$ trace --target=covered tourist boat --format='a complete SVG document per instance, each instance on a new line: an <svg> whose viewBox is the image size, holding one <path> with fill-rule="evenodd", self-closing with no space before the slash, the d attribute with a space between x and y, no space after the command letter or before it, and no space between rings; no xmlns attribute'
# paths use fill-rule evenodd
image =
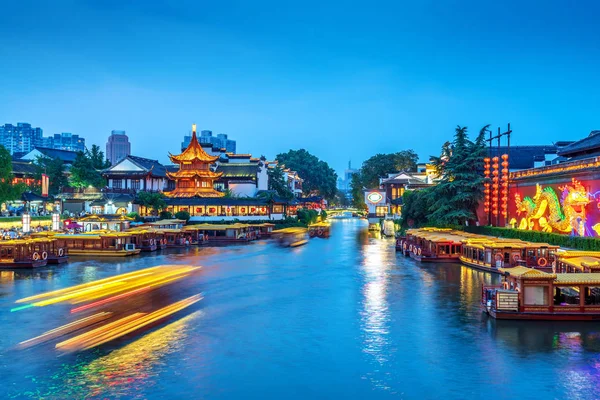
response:
<svg viewBox="0 0 600 400"><path fill-rule="evenodd" d="M600 252L571 250L565 251L558 251L558 261L557 266L554 272L559 273L579 273L600 272Z"/></svg>
<svg viewBox="0 0 600 400"><path fill-rule="evenodd" d="M209 244L218 244L245 243L258 238L258 229L250 225L237 223L238 224L203 224L193 225L202 233Z"/></svg>
<svg viewBox="0 0 600 400"><path fill-rule="evenodd" d="M162 236L162 242L166 248L180 248L188 246L191 244L191 234L185 232L181 229L158 229L159 235Z"/></svg>
<svg viewBox="0 0 600 400"><path fill-rule="evenodd" d="M520 267L500 268L499 271L505 275L505 282L501 285L490 286L482 285L482 307L489 315L497 319L548 320L600 320L600 273L563 273L553 274L531 268Z"/></svg>
<svg viewBox="0 0 600 400"><path fill-rule="evenodd" d="M271 237L273 232L273 228L275 227L275 224L269 223L263 223L259 224L250 224L248 225L256 229L258 238L266 238Z"/></svg>
<svg viewBox="0 0 600 400"><path fill-rule="evenodd" d="M131 235L131 241L135 246L143 252L149 252L156 251L159 247L161 238L156 230L152 229L133 228L126 231Z"/></svg>
<svg viewBox="0 0 600 400"><path fill-rule="evenodd" d="M405 238L399 238L396 244L396 248L403 252L403 254L421 262L458 262L462 252L462 241L466 238L449 229L426 228L422 229L408 230Z"/></svg>
<svg viewBox="0 0 600 400"><path fill-rule="evenodd" d="M68 249L59 245L58 241L53 237L59 232L49 231L45 231L30 234L32 238L43 239L48 240L48 255L47 260L48 264L60 264L68 262Z"/></svg>
<svg viewBox="0 0 600 400"><path fill-rule="evenodd" d="M307 243L308 241L307 229L299 227L291 227L278 230L273 232L273 236L281 246L288 247L295 247L303 245Z"/></svg>
<svg viewBox="0 0 600 400"><path fill-rule="evenodd" d="M77 234L58 234L53 237L57 240L57 247L67 248L70 256L129 256L139 254L141 249L137 248L132 241L132 234L123 232L103 233Z"/></svg>
<svg viewBox="0 0 600 400"><path fill-rule="evenodd" d="M87 232L101 230L105 230L121 232L130 228L130 224L135 219L121 214L93 214L88 216L77 219L77 223L82 226L82 231Z"/></svg>
<svg viewBox="0 0 600 400"><path fill-rule="evenodd" d="M331 226L330 223L326 222L319 222L308 226L308 231L309 237L314 238L312 237L328 238L330 235L330 230Z"/></svg>
<svg viewBox="0 0 600 400"><path fill-rule="evenodd" d="M34 268L47 265L50 247L50 240L41 238L35 239L21 239L0 241L0 268L7 269Z"/></svg>
<svg viewBox="0 0 600 400"><path fill-rule="evenodd" d="M467 239L463 241L462 254L459 260L466 265L478 269L498 273L500 268L506 268L520 266L533 268L544 271L551 272L556 263L558 246L542 243L527 242L514 239L502 239L486 237Z"/></svg>

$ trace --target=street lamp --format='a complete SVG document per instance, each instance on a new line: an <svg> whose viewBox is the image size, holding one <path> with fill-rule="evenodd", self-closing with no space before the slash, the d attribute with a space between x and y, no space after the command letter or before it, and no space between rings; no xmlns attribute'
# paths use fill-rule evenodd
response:
<svg viewBox="0 0 600 400"><path fill-rule="evenodd" d="M24 214L23 212L22 219L23 233L30 233L31 231L31 215L27 212L25 212Z"/></svg>
<svg viewBox="0 0 600 400"><path fill-rule="evenodd" d="M52 215L52 230L55 231L59 231L60 227L60 215L58 212L54 212Z"/></svg>

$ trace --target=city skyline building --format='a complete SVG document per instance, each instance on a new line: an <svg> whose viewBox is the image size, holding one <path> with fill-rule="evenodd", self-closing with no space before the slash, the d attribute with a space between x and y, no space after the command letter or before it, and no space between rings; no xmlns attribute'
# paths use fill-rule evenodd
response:
<svg viewBox="0 0 600 400"><path fill-rule="evenodd" d="M30 123L19 122L15 125L8 123L0 126L0 143L9 151L11 155L28 153L36 147L40 147L44 145L43 131L42 128L36 127L32 127Z"/></svg>
<svg viewBox="0 0 600 400"><path fill-rule="evenodd" d="M112 130L110 135L106 144L106 157L113 166L131 154L131 145L125 130Z"/></svg>
<svg viewBox="0 0 600 400"><path fill-rule="evenodd" d="M58 134L54 134L53 136L45 137L43 138L42 147L55 149L59 150L78 151L85 151L86 148L85 143L85 138L79 136L81 135L65 132Z"/></svg>
<svg viewBox="0 0 600 400"><path fill-rule="evenodd" d="M42 148L73 151L83 151L86 149L85 144L85 139L77 134L66 132L45 137L43 135L43 129L39 127L34 127L29 123L19 122L15 125L8 123L0 126L0 143L9 151L11 155L21 155L29 153L36 148Z"/></svg>
<svg viewBox="0 0 600 400"><path fill-rule="evenodd" d="M236 154L236 141L228 138L228 134L218 134L214 136L212 130L202 130L197 138L198 142L201 144L211 144L214 148L221 149L225 149L225 152L229 153ZM192 138L192 133L184 135L184 139L181 145L182 151L186 149L189 145Z"/></svg>

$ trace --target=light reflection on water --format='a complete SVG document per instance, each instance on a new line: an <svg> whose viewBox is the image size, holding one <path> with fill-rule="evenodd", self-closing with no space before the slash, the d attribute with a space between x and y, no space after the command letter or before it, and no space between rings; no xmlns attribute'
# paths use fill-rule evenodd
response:
<svg viewBox="0 0 600 400"><path fill-rule="evenodd" d="M188 331L188 325L197 320L202 311L197 311L182 318L168 324L104 355L97 356L100 351L95 352L97 357L88 362L89 354L78 354L75 368L68 365L63 365L62 370L51 378L58 384L52 386L58 391L45 394L41 397L54 399L75 398L89 398L103 395L108 389L113 397L125 396L130 397L143 397L140 391L150 389L156 382L159 371L154 368L163 363L163 359L170 354L182 351Z"/></svg>

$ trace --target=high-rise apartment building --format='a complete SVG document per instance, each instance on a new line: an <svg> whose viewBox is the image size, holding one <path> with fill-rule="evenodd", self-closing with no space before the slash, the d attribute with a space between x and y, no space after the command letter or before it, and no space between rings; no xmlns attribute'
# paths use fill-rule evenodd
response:
<svg viewBox="0 0 600 400"><path fill-rule="evenodd" d="M209 130L202 130L198 139L199 143L210 143L215 147L219 149L223 148L229 153L236 153L236 141L229 139L227 134L218 134L215 136L213 136L213 132ZM183 141L181 145L182 150L188 147L190 143L191 139L191 134L189 135L185 135Z"/></svg>
<svg viewBox="0 0 600 400"><path fill-rule="evenodd" d="M68 133L64 132L60 134L54 134L53 137L44 138L44 147L63 150L74 151L85 151L85 139L76 134Z"/></svg>
<svg viewBox="0 0 600 400"><path fill-rule="evenodd" d="M131 154L131 146L125 131L121 130L113 130L110 135L107 142L106 147L106 156L113 166L114 165L126 157Z"/></svg>
<svg viewBox="0 0 600 400"><path fill-rule="evenodd" d="M27 153L37 146L39 147L43 145L43 130L38 127L33 127L28 123L17 123L16 125L8 124L0 125L0 143L9 151L11 155L15 153Z"/></svg>

